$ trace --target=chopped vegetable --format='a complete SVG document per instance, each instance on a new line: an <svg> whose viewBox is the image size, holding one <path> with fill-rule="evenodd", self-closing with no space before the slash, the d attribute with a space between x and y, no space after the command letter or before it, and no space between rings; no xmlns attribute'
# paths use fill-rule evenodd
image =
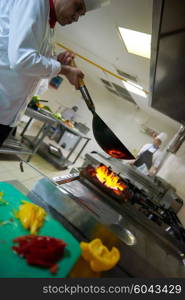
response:
<svg viewBox="0 0 185 300"><path fill-rule="evenodd" d="M53 117L59 120L62 120L62 115L59 113L53 113L53 115L52 113Z"/></svg>
<svg viewBox="0 0 185 300"><path fill-rule="evenodd" d="M36 106L40 108L44 108L44 105L40 103L37 103Z"/></svg>
<svg viewBox="0 0 185 300"><path fill-rule="evenodd" d="M33 96L31 100L31 101L35 103L39 103L40 99L40 97L38 96Z"/></svg>
<svg viewBox="0 0 185 300"><path fill-rule="evenodd" d="M66 246L65 242L62 240L46 236L40 236L26 235L28 236L24 236L14 239L13 242L18 243L18 246L13 246L12 249L16 251L17 254L26 258L28 264L37 266L43 268L49 268L51 273L55 274L56 273L58 269L57 262L62 258L64 254L64 250Z"/></svg>
<svg viewBox="0 0 185 300"><path fill-rule="evenodd" d="M8 202L7 201L3 199L4 193L5 192L0 192L0 205L8 205Z"/></svg>
<svg viewBox="0 0 185 300"><path fill-rule="evenodd" d="M37 233L39 229L43 224L46 215L46 211L42 208L32 203L25 201L21 201L24 203L19 207L19 211L16 213L16 217L19 218L22 224L25 229L29 229L31 234L37 234Z"/></svg>
<svg viewBox="0 0 185 300"><path fill-rule="evenodd" d="M120 258L120 254L119 250L115 247L114 246L110 252L107 247L103 245L101 240L99 239L95 239L89 243L83 242L80 243L80 244L82 251L82 256L86 261L90 263L90 265L91 269L95 272L107 271L111 269L116 265Z"/></svg>
<svg viewBox="0 0 185 300"><path fill-rule="evenodd" d="M44 106L44 109L47 110L52 113L52 111L50 107L48 106Z"/></svg>

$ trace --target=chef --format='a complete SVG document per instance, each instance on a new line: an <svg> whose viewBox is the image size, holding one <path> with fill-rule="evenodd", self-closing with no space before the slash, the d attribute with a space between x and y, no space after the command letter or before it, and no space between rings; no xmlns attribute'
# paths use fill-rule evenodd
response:
<svg viewBox="0 0 185 300"><path fill-rule="evenodd" d="M68 120L73 122L75 121L76 113L78 110L78 106L74 106L71 108L67 108L62 111L62 117L64 120Z"/></svg>
<svg viewBox="0 0 185 300"><path fill-rule="evenodd" d="M162 132L160 134L155 137L154 138L152 143L144 145L140 150L135 160L131 162L131 166L132 165L136 166L139 171L146 175L151 175L149 176L155 175L160 165L163 153L160 149L161 145L165 141L167 137L166 133Z"/></svg>
<svg viewBox="0 0 185 300"><path fill-rule="evenodd" d="M108 0L0 0L0 147L14 126L16 126L22 117L30 100L34 94L40 80L44 78L51 78L60 74L64 75L72 85L79 89L79 80L84 77L83 73L77 68L70 66L71 61L75 56L68 52L61 53L56 57L54 56L53 41L55 25L57 21L61 26L64 26L78 21L79 17L83 16L87 11L101 7Z"/></svg>

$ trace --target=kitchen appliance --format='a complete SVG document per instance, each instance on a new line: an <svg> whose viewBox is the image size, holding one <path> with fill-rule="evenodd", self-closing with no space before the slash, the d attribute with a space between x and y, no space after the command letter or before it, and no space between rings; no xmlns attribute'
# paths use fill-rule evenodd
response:
<svg viewBox="0 0 185 300"><path fill-rule="evenodd" d="M116 136L112 131L98 115L95 110L95 107L91 97L85 84L83 80L80 80L80 91L85 102L89 110L90 110L93 115L93 119L92 123L93 131L94 136L97 142L102 149L111 156L116 158L123 159L134 159L134 157L130 152L122 143ZM72 65L76 67L74 60L73 59Z"/></svg>
<svg viewBox="0 0 185 300"><path fill-rule="evenodd" d="M158 235L165 236L165 238L170 239L172 243L178 245L180 251L185 252L185 230L177 216L175 211L171 205L167 205L172 193L167 185L164 189L164 184L161 179L156 179L156 182L150 182L150 188L148 191L144 185L138 184L127 175L124 171L119 168L119 173L114 172L119 167L115 167L113 163L107 166L92 155L86 155L86 158L82 167L78 168L72 170L71 179L74 180L77 176L80 183L78 184L70 183L65 185L65 189L70 192L79 199L84 199L82 205L87 205L86 198L88 197L88 203L90 199L89 191L93 191L96 197L100 197L101 201L108 205L120 215L125 213L138 220L153 231L158 232ZM154 196L150 198L150 195L154 195L152 188L152 183L155 191L158 189L158 195L161 195L161 202L157 200ZM90 209L95 210L95 213L99 214L99 211L92 199ZM105 173L100 180L97 170L103 168L105 169ZM56 177L53 181L63 184L62 179L60 183L60 177ZM107 177L110 184L110 180L113 187L108 186L107 182L105 179ZM86 190L87 197L83 193L82 189ZM101 211L101 215L103 215L104 211Z"/></svg>
<svg viewBox="0 0 185 300"><path fill-rule="evenodd" d="M48 151L55 156L59 158L62 158L63 156L62 152L60 148L55 146L51 144L49 144L48 147Z"/></svg>
<svg viewBox="0 0 185 300"><path fill-rule="evenodd" d="M185 126L183 125L181 125L179 129L168 145L167 147L167 151L175 154L179 149L185 140Z"/></svg>
<svg viewBox="0 0 185 300"><path fill-rule="evenodd" d="M185 70L184 50L185 44L185 21L184 17L185 11L185 1L179 0L153 0L152 35L150 79L150 101L153 108L181 123L185 120L185 108L184 104L185 92L184 86Z"/></svg>

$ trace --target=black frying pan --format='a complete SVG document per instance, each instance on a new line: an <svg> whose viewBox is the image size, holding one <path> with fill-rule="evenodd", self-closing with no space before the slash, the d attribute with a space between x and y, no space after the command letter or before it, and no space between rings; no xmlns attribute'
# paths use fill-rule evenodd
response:
<svg viewBox="0 0 185 300"><path fill-rule="evenodd" d="M115 158L130 160L131 159L135 159L135 158L129 151L116 136L112 131L105 123L97 114L95 110L95 107L91 97L87 89L83 80L80 80L80 90L81 94L87 105L89 110L92 112L93 116L92 126L93 128L93 133L96 140L99 145L106 153ZM73 60L73 65L76 66L74 62Z"/></svg>

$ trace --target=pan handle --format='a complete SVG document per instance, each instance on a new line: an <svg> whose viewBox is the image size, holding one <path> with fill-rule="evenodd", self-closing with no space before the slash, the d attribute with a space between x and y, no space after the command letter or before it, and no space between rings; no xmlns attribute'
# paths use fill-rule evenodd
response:
<svg viewBox="0 0 185 300"><path fill-rule="evenodd" d="M87 106L90 111L94 114L95 112L95 107L91 97L85 84L83 79L80 79L79 81L80 87L80 91L84 100L85 100ZM73 61L71 62L71 66L76 67L77 67L75 62L73 58Z"/></svg>
<svg viewBox="0 0 185 300"><path fill-rule="evenodd" d="M91 97L85 85L81 86L80 87L80 91L84 100L85 100L86 104L87 105L89 110L94 114L95 112L95 107Z"/></svg>

